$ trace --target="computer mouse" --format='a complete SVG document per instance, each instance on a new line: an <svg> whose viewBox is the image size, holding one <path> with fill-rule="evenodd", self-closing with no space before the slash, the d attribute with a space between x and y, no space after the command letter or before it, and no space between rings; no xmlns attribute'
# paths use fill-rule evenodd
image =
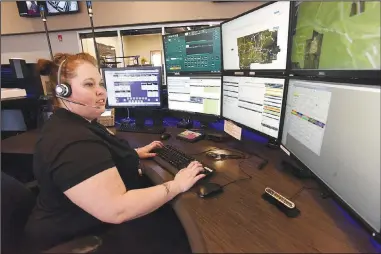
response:
<svg viewBox="0 0 381 254"><path fill-rule="evenodd" d="M221 185L214 183L204 183L200 185L198 190L197 192L198 196L202 198L209 197L215 194L222 192L223 188Z"/></svg>
<svg viewBox="0 0 381 254"><path fill-rule="evenodd" d="M163 133L160 137L161 140L168 140L171 136L171 134L169 133Z"/></svg>

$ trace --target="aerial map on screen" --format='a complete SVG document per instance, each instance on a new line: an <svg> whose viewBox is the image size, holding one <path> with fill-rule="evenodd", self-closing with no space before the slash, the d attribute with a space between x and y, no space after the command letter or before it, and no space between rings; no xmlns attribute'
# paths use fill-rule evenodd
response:
<svg viewBox="0 0 381 254"><path fill-rule="evenodd" d="M337 70L372 70L380 68L380 1L370 1L326 2L321 2L302 2L298 5L297 12L297 22L293 38L292 53L292 67L295 69L314 69Z"/></svg>
<svg viewBox="0 0 381 254"><path fill-rule="evenodd" d="M238 49L239 61L240 69L246 69L250 68L250 64L253 63L265 64L272 63L272 61L277 59L277 55L280 51L280 48L277 43L278 30L273 31L265 30L260 32L254 33L243 37L237 38Z"/></svg>

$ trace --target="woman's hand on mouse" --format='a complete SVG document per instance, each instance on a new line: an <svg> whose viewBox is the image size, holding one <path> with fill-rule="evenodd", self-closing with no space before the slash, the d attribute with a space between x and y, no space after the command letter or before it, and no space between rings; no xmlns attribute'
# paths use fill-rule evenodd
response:
<svg viewBox="0 0 381 254"><path fill-rule="evenodd" d="M164 146L162 142L158 141L154 141L148 145L145 146L140 148L137 148L136 151L137 152L140 159L144 159L149 158L156 156L156 153L151 153L152 150L156 149L161 148Z"/></svg>
<svg viewBox="0 0 381 254"><path fill-rule="evenodd" d="M202 164L196 161L192 161L188 166L188 167L181 169L176 175L173 182L180 193L184 192L188 190L198 181L202 178L205 177L205 174L198 174L203 171L204 171Z"/></svg>

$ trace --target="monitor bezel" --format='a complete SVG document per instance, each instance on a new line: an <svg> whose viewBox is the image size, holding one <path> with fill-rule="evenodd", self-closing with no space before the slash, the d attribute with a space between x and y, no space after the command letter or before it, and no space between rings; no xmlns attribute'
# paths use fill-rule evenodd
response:
<svg viewBox="0 0 381 254"><path fill-rule="evenodd" d="M179 35L184 34L188 32L205 30L219 28L220 34L220 44L221 42L221 35L222 37L221 30L221 26L219 25L214 25L205 28L201 28L193 30L180 32L178 33L171 33L162 35L163 48L164 60L164 66L165 66L164 70L166 74L166 77L168 74L179 75L193 75L191 74L197 75L201 73L202 74L220 74L221 76L222 70L222 60L223 62L222 55L222 44L220 47L220 57L221 61L220 70L219 72L203 71L185 71L173 72L169 72L167 71L167 67L166 60L165 60L167 52L166 53L165 41L166 37L174 35Z"/></svg>
<svg viewBox="0 0 381 254"><path fill-rule="evenodd" d="M224 69L223 44L223 25L230 22L261 9L275 3L279 2L281 1L271 1L261 5L238 15L230 19L224 21L220 23L221 29L221 60L222 58L221 65L222 72L243 72L247 74L251 72L255 72L255 75L263 76L280 75L286 75L291 66L289 60L291 56L290 54L291 52L290 47L292 40L291 31L292 31L291 27L293 14L295 3L291 1L289 2L290 6L289 11L289 21L287 41L288 44L286 58L286 64L284 69Z"/></svg>
<svg viewBox="0 0 381 254"><path fill-rule="evenodd" d="M214 117L221 118L222 114L222 78L221 73L213 73L213 75L210 74L212 73L203 74L205 73L190 74L172 75L172 72L171 75L166 75L166 81L167 95L167 99L169 95L168 86L168 77L192 77L205 76L209 76L218 78L219 76L220 80L220 113L218 114L210 114L199 112L190 111L182 110L171 109L169 106L169 98L168 101L168 110L171 111L186 114L191 116L195 116L200 115Z"/></svg>
<svg viewBox="0 0 381 254"><path fill-rule="evenodd" d="M222 79L221 92L222 92L221 97L221 118L232 122L236 125L240 127L248 130L255 133L259 134L264 137L276 144L280 146L280 144L282 137L285 113L286 102L286 98L285 95L287 94L288 90L289 79L290 78L279 75L273 75L272 77L264 76L247 76L243 75L239 76L229 75L223 75L221 81ZM237 77L263 78L283 79L284 81L284 87L282 100L282 104L281 113L278 132L278 137L274 137L272 136L255 129L250 127L224 116L223 111L223 80L224 76Z"/></svg>
<svg viewBox="0 0 381 254"><path fill-rule="evenodd" d="M26 1L19 1L15 2L16 4L17 10L19 14L20 18L21 17L31 18L40 17L40 11L38 10L38 13L34 14L35 15L29 14L23 14L20 12L20 8L19 5L23 4L27 10L26 5ZM46 1L36 1L38 6L38 9L40 8L40 5L44 5L45 11L46 9Z"/></svg>
<svg viewBox="0 0 381 254"><path fill-rule="evenodd" d="M316 79L328 78L332 80L341 79L341 82L353 83L354 82L358 84L361 83L375 82L375 80L381 80L381 73L380 69L376 70L360 70L356 69L352 70L344 69L296 69L292 68L292 64L293 40L296 29L298 17L298 11L299 5L304 4L309 2L302 2L299 4L294 3L292 7L293 10L290 17L292 20L290 24L290 31L289 35L290 39L290 44L288 61L288 71L289 75L296 77L307 78L318 78Z"/></svg>
<svg viewBox="0 0 381 254"><path fill-rule="evenodd" d="M381 234L381 230L380 232L378 232L355 211L336 193L326 184L324 180L317 175L308 167L290 150L281 142L280 144L281 148L282 151L299 165L304 169L306 169L312 174L312 178L317 181L320 186L323 186L322 190L323 192L320 194L324 194L324 191L328 192L328 193L325 194L333 195L332 196L339 204L341 206L355 219L370 233L374 233ZM286 148L287 152L283 150Z"/></svg>
<svg viewBox="0 0 381 254"><path fill-rule="evenodd" d="M381 229L379 233L369 224L355 211L333 190L328 186L322 178L321 178L313 171L288 148L286 144L283 143L282 138L280 140L280 147L282 151L292 159L296 161L302 168L306 169L311 173L313 177L319 184L323 186L323 191L328 191L338 202L348 213L364 226L365 229L371 233L375 232L379 234L381 233ZM326 83L330 83L329 81L325 80L308 79L308 80L303 79L299 78L289 78L288 87L291 80L317 81L325 82ZM285 93L286 101L288 96L288 89L286 95ZM284 109L286 111L287 104L285 104ZM284 115L283 123L284 123L286 115ZM282 136L283 138L283 127L282 129ZM365 85L370 85L368 84L362 84ZM286 148L287 152L284 150ZM351 84L346 84L349 85Z"/></svg>
<svg viewBox="0 0 381 254"><path fill-rule="evenodd" d="M47 5L47 1L36 1L38 5L39 8L41 4L42 5L43 5L45 10L46 16L53 16L68 15L80 13L81 10L79 1L72 1L77 3L78 10L74 11L67 12L61 13L52 13L48 12ZM31 18L41 17L40 11L38 11L38 13L34 15L24 14L20 13L19 4L23 4L26 5L26 2L24 1L18 1L16 2L17 6L17 9L20 17Z"/></svg>
<svg viewBox="0 0 381 254"><path fill-rule="evenodd" d="M47 1L44 1L45 3L46 12L47 16L55 16L66 15L75 14L80 12L80 4L79 2L81 1L68 1L71 2L77 2L77 10L75 11L64 12L52 13L49 12L47 6Z"/></svg>
<svg viewBox="0 0 381 254"><path fill-rule="evenodd" d="M142 109L146 108L153 109L161 109L163 104L162 99L163 99L162 94L162 74L161 70L162 68L157 66L153 67L149 66L138 66L134 67L130 67L112 68L101 68L102 72L102 77L106 91L107 91L107 86L105 78L105 72L108 71L113 71L134 70L158 70L158 80L159 86L158 84L159 90L158 88L159 96L159 105L129 106L123 105L117 106L119 105L110 105L109 102L108 95L107 98L107 102L106 106L109 108L131 108Z"/></svg>

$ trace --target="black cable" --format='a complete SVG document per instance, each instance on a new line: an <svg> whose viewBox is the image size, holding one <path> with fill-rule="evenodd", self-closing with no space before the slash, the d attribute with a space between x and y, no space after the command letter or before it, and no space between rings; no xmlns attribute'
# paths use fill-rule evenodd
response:
<svg viewBox="0 0 381 254"><path fill-rule="evenodd" d="M303 187L299 189L296 193L289 198L287 198L291 201L297 197L304 191L305 187L303 185Z"/></svg>
<svg viewBox="0 0 381 254"><path fill-rule="evenodd" d="M66 108L67 110L71 111L67 106L64 100L61 100Z"/></svg>
<svg viewBox="0 0 381 254"><path fill-rule="evenodd" d="M304 187L302 187L293 195L289 198L287 198L291 201L294 200L305 190L320 190L320 188L315 188L303 186Z"/></svg>
<svg viewBox="0 0 381 254"><path fill-rule="evenodd" d="M211 148L213 149L208 149L208 150L193 154L188 154L191 156L199 155L215 150L220 150L216 148Z"/></svg>
<svg viewBox="0 0 381 254"><path fill-rule="evenodd" d="M235 183L239 181L252 179L252 176L247 173L242 169L241 164L247 160L245 159L241 161L238 166L240 171L246 175L248 177L242 178L240 178L227 183L223 185L221 185L222 188L226 187L228 185Z"/></svg>

